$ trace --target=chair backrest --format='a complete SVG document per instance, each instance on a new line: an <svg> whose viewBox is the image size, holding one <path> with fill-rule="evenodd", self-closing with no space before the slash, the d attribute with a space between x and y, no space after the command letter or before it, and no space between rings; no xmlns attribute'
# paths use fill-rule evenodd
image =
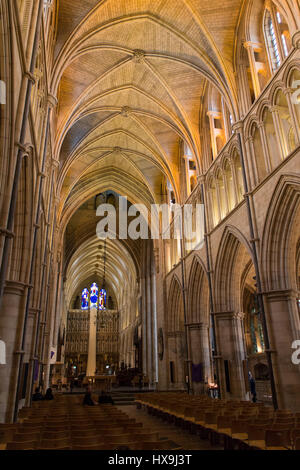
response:
<svg viewBox="0 0 300 470"><path fill-rule="evenodd" d="M25 432L27 433L15 433L13 437L13 442L35 442L39 440L40 440L40 433L38 432L33 432L29 433Z"/></svg>
<svg viewBox="0 0 300 470"><path fill-rule="evenodd" d="M70 448L70 440L65 438L63 439L45 439L41 440L40 445L37 446L37 448L44 449L65 449Z"/></svg>
<svg viewBox="0 0 300 470"><path fill-rule="evenodd" d="M294 442L294 450L300 450L300 437L297 437Z"/></svg>
<svg viewBox="0 0 300 470"><path fill-rule="evenodd" d="M206 412L204 417L206 425L207 424L217 424L217 413L213 412Z"/></svg>
<svg viewBox="0 0 300 470"><path fill-rule="evenodd" d="M57 432L51 431L44 431L41 438L44 440L58 439L62 439L69 438L70 434L70 432L68 431L55 431Z"/></svg>
<svg viewBox="0 0 300 470"><path fill-rule="evenodd" d="M217 417L217 427L218 429L222 429L231 428L232 418L231 416L227 416L221 415Z"/></svg>
<svg viewBox="0 0 300 470"><path fill-rule="evenodd" d="M249 432L248 431L248 422L243 420L232 420L231 426L231 430L232 434L245 433Z"/></svg>
<svg viewBox="0 0 300 470"><path fill-rule="evenodd" d="M281 424L283 423L274 423L271 428L273 430L279 430L277 431L284 430L289 430L293 428L294 427L294 423L287 423Z"/></svg>
<svg viewBox="0 0 300 470"><path fill-rule="evenodd" d="M25 442L11 442L7 443L6 448L6 450L35 450L37 446L37 442L35 441L27 441Z"/></svg>
<svg viewBox="0 0 300 470"><path fill-rule="evenodd" d="M265 426L261 425L248 424L247 432L248 434L248 440L250 441L265 440L266 428Z"/></svg>
<svg viewBox="0 0 300 470"><path fill-rule="evenodd" d="M266 430L266 435L265 439L266 443L266 447L286 447L291 446L291 435L290 430L275 430L271 429L273 430Z"/></svg>

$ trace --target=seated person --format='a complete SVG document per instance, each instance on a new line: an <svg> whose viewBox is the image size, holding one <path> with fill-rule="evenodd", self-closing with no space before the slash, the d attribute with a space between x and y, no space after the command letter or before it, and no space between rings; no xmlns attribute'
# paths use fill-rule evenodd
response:
<svg viewBox="0 0 300 470"><path fill-rule="evenodd" d="M100 396L99 394L98 403L101 404L110 404L114 405L114 402L111 396L104 391L102 391Z"/></svg>
<svg viewBox="0 0 300 470"><path fill-rule="evenodd" d="M92 406L96 405L97 403L92 399L91 390L88 388L84 396L83 403L83 405Z"/></svg>
<svg viewBox="0 0 300 470"><path fill-rule="evenodd" d="M38 401L43 400L43 397L41 393L40 392L40 387L37 387L35 390L35 392L32 397L32 401Z"/></svg>
<svg viewBox="0 0 300 470"><path fill-rule="evenodd" d="M54 398L52 391L52 389L50 388L48 388L45 395L44 400L53 400Z"/></svg>

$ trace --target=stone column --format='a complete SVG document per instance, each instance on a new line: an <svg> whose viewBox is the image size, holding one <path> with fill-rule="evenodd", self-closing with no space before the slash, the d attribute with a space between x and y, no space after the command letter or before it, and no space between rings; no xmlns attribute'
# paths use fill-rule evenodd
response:
<svg viewBox="0 0 300 470"><path fill-rule="evenodd" d="M299 411L300 407L300 365L292 362L292 355L296 350L292 348L293 341L300 340L300 321L297 303L299 293L292 290L278 290L264 293L265 301L268 313L267 319L270 326L270 342L273 353L273 358L275 382L278 398L278 404L279 408L291 409L293 411Z"/></svg>
<svg viewBox="0 0 300 470"><path fill-rule="evenodd" d="M250 68L253 85L256 100L258 98L261 92L261 89L258 76L256 64L255 53L256 51L260 51L262 47L261 46L260 44L254 43L250 41L244 43L244 47L245 47L248 53Z"/></svg>
<svg viewBox="0 0 300 470"><path fill-rule="evenodd" d="M19 313L23 311L24 293L26 287L24 284L16 281L7 281L4 291L3 301L0 318L0 337L6 346L6 365L0 365L0 423L9 422L13 422L14 407L14 403L16 392L19 356L25 352L19 350L18 346L21 339L21 328L22 324Z"/></svg>
<svg viewBox="0 0 300 470"><path fill-rule="evenodd" d="M219 351L221 367L220 378L221 393L223 398L227 398L246 399L246 392L243 368L243 361L246 357L243 336L243 314L239 314L232 312L220 312L215 313L216 327L217 343L220 349ZM226 359L228 361L229 373L230 391L228 391L226 386L225 363Z"/></svg>
<svg viewBox="0 0 300 470"><path fill-rule="evenodd" d="M195 394L205 393L205 382L207 383L211 382L212 378L210 355L209 338L209 330L208 325L203 323L189 325L189 330L191 345L191 358L193 364L198 364L202 363L203 367L203 377L204 383L199 383L193 382L193 389Z"/></svg>
<svg viewBox="0 0 300 470"><path fill-rule="evenodd" d="M184 332L176 332L176 379L178 388L185 388L185 370L184 363L186 356L185 351L184 336Z"/></svg>
<svg viewBox="0 0 300 470"><path fill-rule="evenodd" d="M96 364L96 346L97 324L97 309L95 308L90 308L89 340L88 351L87 369L86 374L87 377L93 377L95 376Z"/></svg>
<svg viewBox="0 0 300 470"><path fill-rule="evenodd" d="M153 273L151 277L152 302L152 340L153 344L152 349L153 376L153 382L156 384L158 381L158 336L157 321L156 298L156 275Z"/></svg>

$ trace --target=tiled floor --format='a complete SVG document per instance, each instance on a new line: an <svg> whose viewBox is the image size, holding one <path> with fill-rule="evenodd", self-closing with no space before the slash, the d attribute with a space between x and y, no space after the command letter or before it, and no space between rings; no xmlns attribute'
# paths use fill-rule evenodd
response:
<svg viewBox="0 0 300 470"><path fill-rule="evenodd" d="M161 438L164 437L173 441L185 450L223 450L223 447L211 446L208 440L203 440L198 436L189 433L174 425L168 424L156 417L149 415L145 410L137 409L136 406L122 406L121 409L129 416L136 419L138 421L143 423L144 427L152 428L151 430L159 432Z"/></svg>

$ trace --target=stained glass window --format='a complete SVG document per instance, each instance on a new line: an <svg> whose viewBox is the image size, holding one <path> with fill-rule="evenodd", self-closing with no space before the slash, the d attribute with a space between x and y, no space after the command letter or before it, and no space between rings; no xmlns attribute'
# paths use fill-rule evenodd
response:
<svg viewBox="0 0 300 470"><path fill-rule="evenodd" d="M89 293L88 289L85 288L82 292L82 296L81 309L83 310L87 310L89 307Z"/></svg>
<svg viewBox="0 0 300 470"><path fill-rule="evenodd" d="M106 307L106 301L107 293L105 289L101 289L99 296L99 310L104 310Z"/></svg>
<svg viewBox="0 0 300 470"><path fill-rule="evenodd" d="M96 283L93 283L90 290L90 306L91 308L96 307L97 309L98 297L98 287Z"/></svg>

